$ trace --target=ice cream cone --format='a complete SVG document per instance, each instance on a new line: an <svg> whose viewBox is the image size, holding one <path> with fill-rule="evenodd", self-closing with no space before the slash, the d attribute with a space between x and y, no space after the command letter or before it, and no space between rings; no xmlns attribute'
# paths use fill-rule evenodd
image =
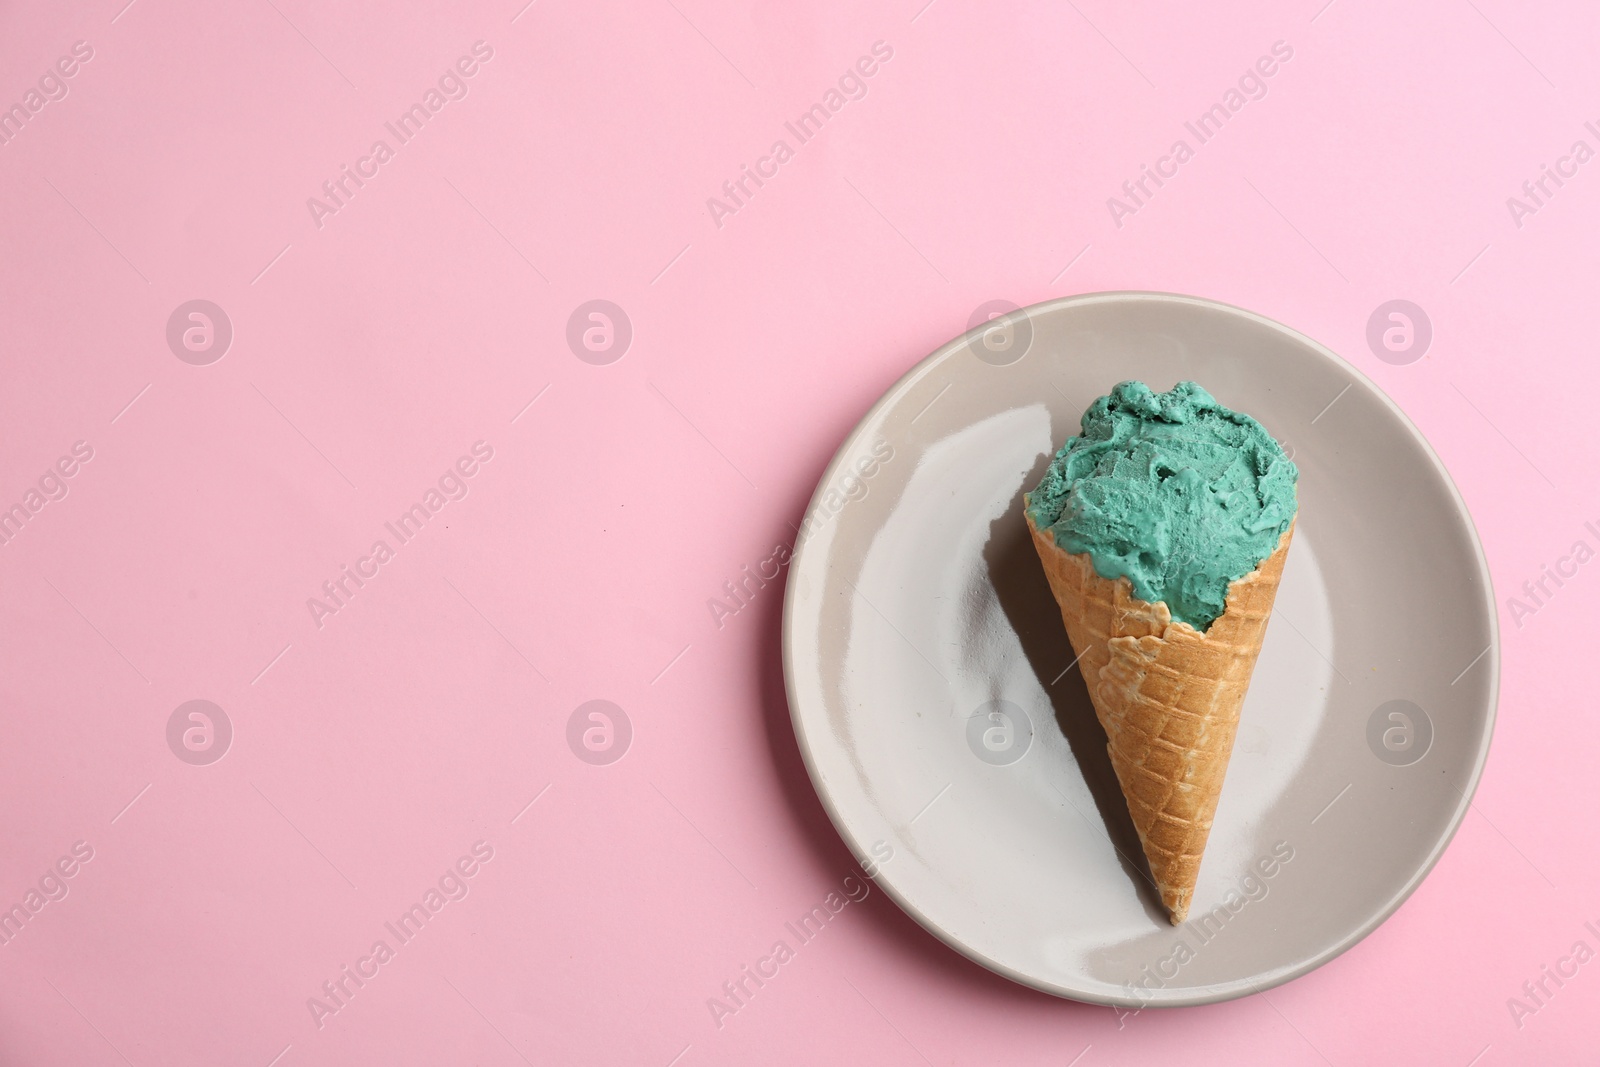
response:
<svg viewBox="0 0 1600 1067"><path fill-rule="evenodd" d="M1028 516L1028 524L1098 718L1108 738L1108 750L1160 894L1174 926L1186 920L1238 726L1239 715L1265 633L1293 532L1292 521L1268 559L1229 586L1224 612L1203 633L1184 622L1173 622L1167 603L1148 603L1134 596L1129 579L1106 580L1097 574L1088 554L1068 554Z"/></svg>

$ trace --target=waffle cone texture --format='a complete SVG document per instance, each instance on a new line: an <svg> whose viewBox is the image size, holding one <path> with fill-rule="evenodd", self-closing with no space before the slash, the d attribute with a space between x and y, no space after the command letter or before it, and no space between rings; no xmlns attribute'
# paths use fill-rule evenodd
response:
<svg viewBox="0 0 1600 1067"><path fill-rule="evenodd" d="M1067 553L1028 517L1028 525L1099 720L1108 738L1108 751L1159 892L1174 926L1186 920L1238 727L1240 712L1264 637L1293 532L1292 522L1273 553L1253 571L1230 584L1224 611L1204 633L1173 619L1165 602L1149 603L1136 597L1127 578L1108 581L1097 574L1088 555Z"/></svg>

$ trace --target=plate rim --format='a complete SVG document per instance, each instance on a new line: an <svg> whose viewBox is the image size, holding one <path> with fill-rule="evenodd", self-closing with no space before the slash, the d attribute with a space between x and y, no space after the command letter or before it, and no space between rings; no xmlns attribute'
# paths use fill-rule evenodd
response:
<svg viewBox="0 0 1600 1067"><path fill-rule="evenodd" d="M1392 398L1358 367L1312 337L1255 311L1203 297L1155 290L1106 290L1051 298L1019 309L1028 316L1079 306L1111 302L1187 304L1239 316L1298 341L1376 398L1418 445L1450 497L1472 547L1490 639L1484 656L1489 674L1484 726L1465 790L1438 840L1410 878L1354 931L1301 962L1255 978L1180 990L1166 997L1162 988L1147 1000L1063 986L1021 972L969 945L913 906L890 878L881 870L870 877L905 913L940 941L982 967L1023 986L1076 1002L1137 1009L1194 1006L1228 1001L1276 987L1318 969L1366 939L1404 904L1433 870L1453 840L1471 806L1485 768L1496 725L1500 690L1501 637L1492 577L1475 522L1453 478L1427 438ZM795 620L798 610L795 578L808 556L808 541L795 544L785 583L781 641L786 698L797 744L812 785L833 826L855 857L872 854L851 830L835 804L815 760L797 698ZM968 345L978 330L971 329L944 343L912 366L880 395L843 438L807 503L805 514L815 512L835 477L854 455L868 425L938 364Z"/></svg>

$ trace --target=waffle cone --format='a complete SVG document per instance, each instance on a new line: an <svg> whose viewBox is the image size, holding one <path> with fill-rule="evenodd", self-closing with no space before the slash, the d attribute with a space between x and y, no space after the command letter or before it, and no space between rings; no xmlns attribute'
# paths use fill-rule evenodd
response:
<svg viewBox="0 0 1600 1067"><path fill-rule="evenodd" d="M1203 634L1184 622L1173 622L1166 603L1148 603L1134 596L1128 578L1108 581L1097 574L1087 554L1067 554L1047 531L1036 529L1030 516L1027 521L1094 707L1108 740L1109 755L1163 902L1175 926L1186 919L1237 730L1240 712L1262 643L1293 532L1292 523L1269 558L1230 585L1224 611Z"/></svg>

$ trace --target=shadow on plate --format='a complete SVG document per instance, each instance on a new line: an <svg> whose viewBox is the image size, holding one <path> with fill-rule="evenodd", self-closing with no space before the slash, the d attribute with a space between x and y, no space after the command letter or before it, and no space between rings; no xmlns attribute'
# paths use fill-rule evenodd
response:
<svg viewBox="0 0 1600 1067"><path fill-rule="evenodd" d="M791 847L809 852L809 865L825 884L836 885L845 874L861 875L861 871L833 825L814 788L800 752L789 709L782 663L782 589L774 585L769 596L749 609L759 633L756 664L762 716L776 780L792 818L792 826L774 829ZM858 915L871 918L869 936L877 938L885 951L900 955L925 979L937 978L976 1006L988 998L1014 1012L1019 1004L1031 1004L1054 1020L1064 1011L1087 1020L1106 1009L1059 998L1016 983L973 962L939 941L884 893L875 891L863 903ZM799 500L793 510L797 515L804 509L806 499ZM745 623L746 612L740 612L739 623Z"/></svg>
<svg viewBox="0 0 1600 1067"><path fill-rule="evenodd" d="M1096 812L1078 810L1076 815L1102 828L1117 851L1122 869L1138 893L1147 914L1162 927L1168 924L1167 912L1161 902L1107 750L1107 737L1097 718L1078 667L1062 670L1076 658L1023 516L1022 494L1040 481L1050 457L1042 456L1005 512L993 522L984 553L992 586L1035 674L1051 701L1056 719L1067 740L1095 804ZM1078 805L1062 794L1069 808L1078 809Z"/></svg>

